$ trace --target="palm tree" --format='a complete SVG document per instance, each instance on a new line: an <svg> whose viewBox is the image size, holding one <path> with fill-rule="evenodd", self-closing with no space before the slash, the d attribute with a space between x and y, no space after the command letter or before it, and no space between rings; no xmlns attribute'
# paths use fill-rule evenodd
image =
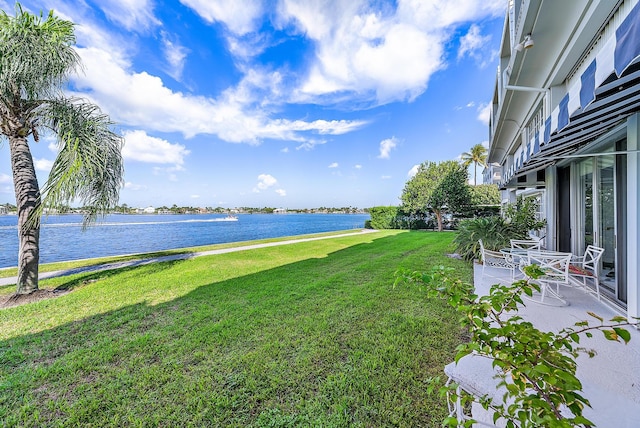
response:
<svg viewBox="0 0 640 428"><path fill-rule="evenodd" d="M467 167L472 163L474 163L474 185L476 185L476 170L478 165L486 166L487 153L487 149L481 144L475 144L469 152L465 152L461 154L461 159L465 167Z"/></svg>
<svg viewBox="0 0 640 428"><path fill-rule="evenodd" d="M18 215L19 244L17 294L28 294L38 289L40 217L46 207L57 207L77 200L90 208L84 219L85 226L117 202L124 172L121 154L123 139L110 130L111 121L98 107L82 99L66 97L63 92L69 76L80 67L80 59L73 47L75 40L73 23L57 18L51 10L47 17L33 15L23 10L20 4L16 3L15 16L10 16L2 10L0 15L0 133L8 139ZM38 143L40 132L51 132L57 139L58 153L47 181L40 192L28 137Z"/></svg>

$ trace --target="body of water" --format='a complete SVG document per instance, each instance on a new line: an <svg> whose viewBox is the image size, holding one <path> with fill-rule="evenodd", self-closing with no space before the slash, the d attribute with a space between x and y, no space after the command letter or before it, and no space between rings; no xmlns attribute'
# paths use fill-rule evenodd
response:
<svg viewBox="0 0 640 428"><path fill-rule="evenodd" d="M225 215L110 215L82 232L82 215L49 216L43 219L40 242L40 262L43 263L155 251L205 245L351 229L364 227L364 222L370 218L368 214L264 214L238 215L238 221L216 221ZM18 244L17 227L17 216L0 215L0 268L17 265Z"/></svg>

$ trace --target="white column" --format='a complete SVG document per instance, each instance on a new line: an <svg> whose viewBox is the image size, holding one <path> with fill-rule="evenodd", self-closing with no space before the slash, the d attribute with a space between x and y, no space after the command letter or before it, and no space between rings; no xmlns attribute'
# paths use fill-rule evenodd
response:
<svg viewBox="0 0 640 428"><path fill-rule="evenodd" d="M627 126L627 149L629 152L627 155L627 229L626 233L627 249L627 295L628 299L627 306L627 315L630 317L640 317L640 263L638 263L640 252L640 217L638 214L640 202L640 155L636 151L640 149L640 114L637 113L628 119Z"/></svg>
<svg viewBox="0 0 640 428"><path fill-rule="evenodd" d="M557 180L557 167L553 165L546 168L545 173L545 216L547 223L546 230L545 247L548 249L556 250L558 245L557 234Z"/></svg>

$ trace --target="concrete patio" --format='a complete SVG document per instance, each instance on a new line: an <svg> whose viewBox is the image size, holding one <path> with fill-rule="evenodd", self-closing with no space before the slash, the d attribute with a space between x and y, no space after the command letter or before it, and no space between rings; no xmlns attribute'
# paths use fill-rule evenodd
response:
<svg viewBox="0 0 640 428"><path fill-rule="evenodd" d="M580 345L596 351L597 355L592 358L582 354L578 359L577 377L582 381L584 396L591 401L592 408L585 409L584 416L594 422L597 427L634 428L640 427L640 331L629 327L631 334L631 341L627 345L606 340L601 333L595 332L593 338L582 338ZM524 319L531 322L539 329L547 331L557 331L583 320L598 321L587 314L588 310L595 313L607 320L617 315L624 315L623 311L606 302L604 298L600 302L594 295L586 293L581 288L561 287L562 296L569 302L569 306L559 307L543 305L530 301L518 312ZM482 265L474 264L474 283L478 294L488 294L491 285L500 281L507 284L510 280L510 273L505 269L486 268L484 279L482 275ZM487 385L480 385L485 381L492 378L492 373L477 373L481 371L491 371L491 364L488 360L478 364L471 364L466 367L462 364L455 368L457 375L470 380L472 390L487 390ZM479 421L491 423L491 417L479 405L474 407L473 417Z"/></svg>

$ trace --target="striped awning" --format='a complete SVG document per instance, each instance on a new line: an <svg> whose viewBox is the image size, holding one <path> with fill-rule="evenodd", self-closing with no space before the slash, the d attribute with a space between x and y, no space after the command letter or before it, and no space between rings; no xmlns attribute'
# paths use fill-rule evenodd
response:
<svg viewBox="0 0 640 428"><path fill-rule="evenodd" d="M640 56L640 3L638 3L610 37L601 47L596 56L583 72L580 78L569 88L568 92L530 140L519 147L514 154L514 163L503 174L502 185L506 185L514 176L533 169L536 164L541 164L536 158L550 146L556 146L559 139L565 144L573 144L576 140L572 137L566 138L564 134L576 135L577 125L581 125L579 131L599 129L603 131L603 125L612 125L623 117L624 113L616 107L616 113L610 118L595 114L594 111L612 104L596 102L597 95L607 91L605 81L613 74L619 78ZM633 100L635 91L628 87L630 95L625 98L619 95L620 100ZM638 99L630 105L632 110L638 110ZM586 121L590 121L599 120L594 126L585 125ZM633 79L633 85L638 85L637 80ZM629 108L626 113L631 113Z"/></svg>

